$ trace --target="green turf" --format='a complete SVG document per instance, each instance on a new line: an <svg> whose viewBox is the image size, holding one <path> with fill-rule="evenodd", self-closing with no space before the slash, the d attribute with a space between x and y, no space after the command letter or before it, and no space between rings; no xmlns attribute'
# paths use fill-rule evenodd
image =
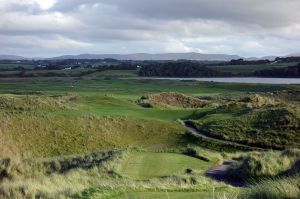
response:
<svg viewBox="0 0 300 199"><path fill-rule="evenodd" d="M56 112L56 114L60 114L65 115L73 114L78 115L91 114L99 116L124 116L129 117L142 118L156 120L170 121L174 121L180 118L188 116L192 114L193 110L177 109L179 110L165 109L161 109L155 108L147 109L140 106L132 100L125 99L121 99L115 96L109 95L96 95L92 96L84 96L78 97L78 99L74 101L81 108L73 110L65 110Z"/></svg>
<svg viewBox="0 0 300 199"><path fill-rule="evenodd" d="M179 154L171 153L162 153L140 152L134 152L128 155L128 156L121 164L119 171L121 175L134 179L140 179L140 180L153 178L158 177L164 177L173 175L177 174L181 174L185 172L185 170L189 168L200 172L204 172L208 168L210 164L207 162L191 157Z"/></svg>

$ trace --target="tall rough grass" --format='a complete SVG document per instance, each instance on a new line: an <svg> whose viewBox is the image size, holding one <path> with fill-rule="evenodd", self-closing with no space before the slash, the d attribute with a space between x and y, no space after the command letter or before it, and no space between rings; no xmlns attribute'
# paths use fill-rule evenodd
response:
<svg viewBox="0 0 300 199"><path fill-rule="evenodd" d="M194 126L208 135L215 138L231 141L251 146L254 146L263 148L278 149L280 150L292 147L298 148L300 142L298 134L300 126L300 113L299 108L294 108L291 103L274 105L260 105L264 103L264 101L260 103L258 99L258 104L245 102L234 102L220 106L212 110L205 111L198 115L198 118L193 118L190 121Z"/></svg>
<svg viewBox="0 0 300 199"><path fill-rule="evenodd" d="M272 179L264 181L252 187L240 196L240 198L249 199L299 199L300 197L300 176L296 176L296 177L283 178L279 179Z"/></svg>
<svg viewBox="0 0 300 199"><path fill-rule="evenodd" d="M0 110L11 111L20 111L18 112L27 111L48 110L58 110L74 108L75 104L71 102L76 99L76 95L60 95L56 96L36 95L17 95L7 94L5 95L0 95Z"/></svg>
<svg viewBox="0 0 300 199"><path fill-rule="evenodd" d="M8 116L6 122L0 123L0 132L2 145L0 145L0 151L5 149L14 148L20 153L26 152L35 157L44 157L85 153L101 149L106 149L119 148L133 146L157 146L157 148L163 148L178 145L178 141L183 128L180 124L173 122L156 121L123 117L98 117L91 115L77 116L79 115L65 115L47 114L39 113L35 114L29 113L22 113Z"/></svg>
<svg viewBox="0 0 300 199"><path fill-rule="evenodd" d="M29 197L56 198L60 195L65 196L69 196L89 187L97 184L108 179L109 183L109 176L114 176L113 167L114 166L113 162L118 160L126 151L123 152L119 151L101 151L82 155L61 157L49 159L31 160L18 160L10 158L5 158L0 161L0 198L25 198Z"/></svg>
<svg viewBox="0 0 300 199"><path fill-rule="evenodd" d="M255 180L263 178L267 178L279 176L293 175L297 174L300 170L300 150L294 149L290 149L280 152L275 152L271 151L267 152L255 152L244 155L239 158L239 163L234 167L228 171L232 177L240 178L244 180Z"/></svg>

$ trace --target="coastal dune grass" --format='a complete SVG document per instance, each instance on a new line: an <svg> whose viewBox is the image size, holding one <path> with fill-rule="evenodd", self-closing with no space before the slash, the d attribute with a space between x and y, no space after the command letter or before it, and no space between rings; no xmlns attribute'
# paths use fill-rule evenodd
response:
<svg viewBox="0 0 300 199"><path fill-rule="evenodd" d="M7 94L0 96L0 157L14 155L32 157L46 157L62 155L68 155L88 152L100 149L106 149L121 148L131 146L140 146L152 148L161 148L172 147L180 145L180 135L184 132L184 128L180 123L176 122L176 118L181 115L189 114L189 112L177 110L162 113L163 110L155 109L148 111L134 103L124 99L118 99L112 96L106 95L81 96L73 94L41 94L41 95Z"/></svg>
<svg viewBox="0 0 300 199"><path fill-rule="evenodd" d="M245 199L299 199L300 197L300 176L296 176L294 177L283 178L271 179L263 181L262 181L256 185L245 191L245 193L241 194L238 198Z"/></svg>
<svg viewBox="0 0 300 199"><path fill-rule="evenodd" d="M82 116L41 114L30 114L24 113L11 116L7 116L6 123L1 125L0 137L5 139L0 147L0 151L4 151L11 147L18 151L20 155L25 152L32 157L46 157L84 153L100 149L117 148L132 146L140 146L158 148L162 148L178 146L180 136L183 131L183 127L179 124L175 122L171 122L155 121L122 117L98 117L91 115Z"/></svg>
<svg viewBox="0 0 300 199"><path fill-rule="evenodd" d="M265 152L255 152L247 153L238 158L238 163L228 171L229 175L230 175L234 178L239 178L243 180L247 181L251 183L251 181L259 181L265 179L298 175L300 171L300 149L289 149L284 151L278 152L269 151Z"/></svg>

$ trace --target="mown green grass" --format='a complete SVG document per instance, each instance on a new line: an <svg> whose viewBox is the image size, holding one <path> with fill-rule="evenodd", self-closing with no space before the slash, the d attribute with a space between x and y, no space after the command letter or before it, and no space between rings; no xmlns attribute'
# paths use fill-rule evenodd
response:
<svg viewBox="0 0 300 199"><path fill-rule="evenodd" d="M162 153L140 152L133 152L128 155L121 163L119 173L124 176L134 179L141 180L149 179L157 177L165 177L177 174L184 174L187 169L191 169L201 173L204 173L206 169L210 166L210 163L202 160L180 154L170 153Z"/></svg>
<svg viewBox="0 0 300 199"><path fill-rule="evenodd" d="M124 116L129 117L150 119L154 120L173 121L177 120L179 118L187 116L192 114L193 110L189 110L179 109L175 110L169 109L158 109L160 108L147 109L140 106L133 100L119 98L113 95L95 95L91 96L86 96L78 97L74 102L80 106L80 108L76 110L66 110L56 113L61 114L77 114L81 115L86 114L93 114L99 116Z"/></svg>

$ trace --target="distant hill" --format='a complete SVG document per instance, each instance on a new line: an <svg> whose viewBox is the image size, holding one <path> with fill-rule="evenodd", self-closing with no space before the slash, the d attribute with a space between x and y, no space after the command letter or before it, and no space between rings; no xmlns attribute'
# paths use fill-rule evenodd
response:
<svg viewBox="0 0 300 199"><path fill-rule="evenodd" d="M141 53L138 53L134 54L89 54L71 55L67 55L56 57L50 58L53 59L101 59L110 58L120 60L178 60L183 59L190 60L221 61L228 61L232 59L237 59L241 58L241 57L237 55L215 54L211 54L191 53L171 53L155 54Z"/></svg>
<svg viewBox="0 0 300 199"><path fill-rule="evenodd" d="M288 55L288 56L299 57L300 57L300 52L296 53L293 53Z"/></svg>
<svg viewBox="0 0 300 199"><path fill-rule="evenodd" d="M11 55L0 55L0 60L26 60L27 58L21 56Z"/></svg>
<svg viewBox="0 0 300 199"><path fill-rule="evenodd" d="M135 60L139 61L144 60L188 60L211 61L229 61L233 59L239 59L241 58L245 60L252 60L269 59L270 61L274 60L277 56L254 57L242 57L237 55L219 54L208 54L191 52L189 53L162 53L154 54L144 53L122 54L89 54L69 55L65 55L54 57L48 58L30 57L25 57L14 55L0 55L0 60L21 60L32 59L36 60L41 59L39 60L48 59L53 60L76 59L101 59L110 58L118 60ZM288 56L300 56L300 53L289 54ZM281 57L287 57L286 55Z"/></svg>
<svg viewBox="0 0 300 199"><path fill-rule="evenodd" d="M264 60L268 60L273 61L279 56L266 56L262 57L258 57L260 58L256 57L251 57L245 58L243 59L249 61Z"/></svg>

